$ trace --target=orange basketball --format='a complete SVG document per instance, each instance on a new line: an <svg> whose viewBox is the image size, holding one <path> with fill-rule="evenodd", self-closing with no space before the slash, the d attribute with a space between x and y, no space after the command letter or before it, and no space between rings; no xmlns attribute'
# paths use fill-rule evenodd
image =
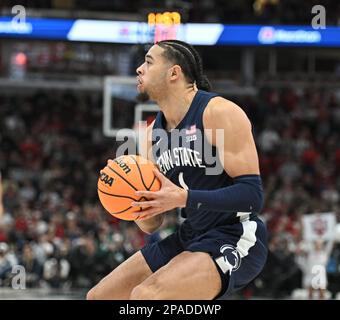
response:
<svg viewBox="0 0 340 320"><path fill-rule="evenodd" d="M161 186L159 181L153 172L153 169L157 167L150 161L138 155L124 155L119 157L118 157L108 164L100 172L100 176L98 180L98 192L99 198L104 208L112 215L120 219L127 220L135 220L136 218L133 214L143 209L131 206L131 202L136 201L146 201L145 197L139 197L134 193L137 191L158 191Z"/></svg>

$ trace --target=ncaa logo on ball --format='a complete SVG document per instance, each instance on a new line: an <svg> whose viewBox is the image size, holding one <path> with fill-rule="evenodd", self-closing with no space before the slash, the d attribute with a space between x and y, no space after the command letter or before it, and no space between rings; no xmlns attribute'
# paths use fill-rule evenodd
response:
<svg viewBox="0 0 340 320"><path fill-rule="evenodd" d="M114 179L108 175L106 173L101 171L100 174L100 180L106 184L108 184L108 185L112 186L112 185L114 181Z"/></svg>

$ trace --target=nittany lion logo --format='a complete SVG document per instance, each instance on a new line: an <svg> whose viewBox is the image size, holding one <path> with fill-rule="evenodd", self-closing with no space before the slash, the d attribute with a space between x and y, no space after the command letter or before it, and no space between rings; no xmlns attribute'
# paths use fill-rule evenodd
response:
<svg viewBox="0 0 340 320"><path fill-rule="evenodd" d="M235 247L231 245L224 245L220 248L220 252L222 253L224 260L224 262L228 267L229 272L236 271L240 266L241 262L241 258L239 253Z"/></svg>

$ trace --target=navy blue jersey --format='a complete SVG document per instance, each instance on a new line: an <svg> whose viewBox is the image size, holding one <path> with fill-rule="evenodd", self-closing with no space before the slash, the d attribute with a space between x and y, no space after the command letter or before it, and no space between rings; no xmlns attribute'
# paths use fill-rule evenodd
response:
<svg viewBox="0 0 340 320"><path fill-rule="evenodd" d="M187 112L182 120L174 130L166 131L166 119L161 111L157 114L152 132L152 141L153 156L161 172L174 183L182 188L194 190L212 190L228 186L232 184L232 180L224 170L222 165L218 157L216 148L210 144L204 134L203 119L203 113L210 99L217 96L216 94L198 90ZM237 212L226 212L210 211L186 208L182 210L182 215L186 218L186 223L190 225L194 230L206 230L219 225L234 223L240 220Z"/></svg>

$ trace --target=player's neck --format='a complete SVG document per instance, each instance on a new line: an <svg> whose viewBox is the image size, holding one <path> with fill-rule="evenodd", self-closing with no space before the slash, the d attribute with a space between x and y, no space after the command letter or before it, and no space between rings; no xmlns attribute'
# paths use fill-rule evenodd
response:
<svg viewBox="0 0 340 320"><path fill-rule="evenodd" d="M197 91L197 89L190 88L183 91L179 92L175 90L173 91L169 90L167 95L162 97L156 101L164 115L167 123L167 130L175 129L182 120L189 109L193 99Z"/></svg>

